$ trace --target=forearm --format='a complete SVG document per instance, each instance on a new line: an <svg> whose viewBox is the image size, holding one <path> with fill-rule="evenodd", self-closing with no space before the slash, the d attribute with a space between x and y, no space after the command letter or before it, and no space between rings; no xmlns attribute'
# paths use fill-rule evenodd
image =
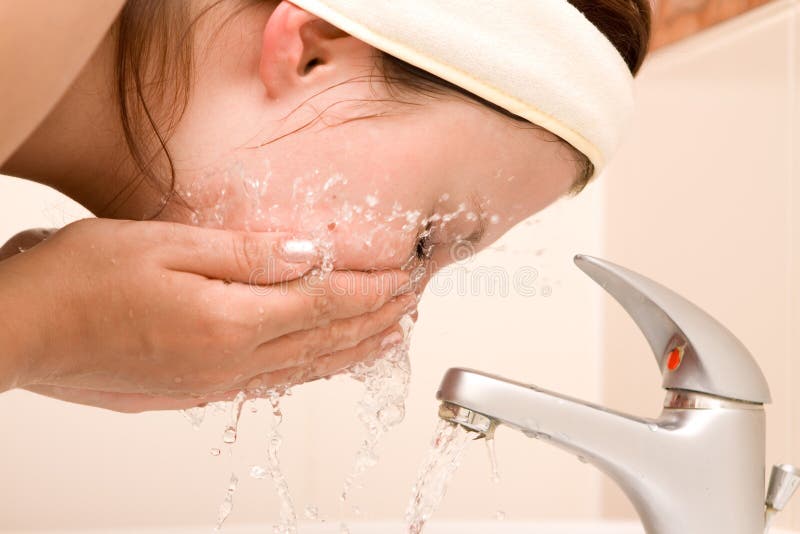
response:
<svg viewBox="0 0 800 534"><path fill-rule="evenodd" d="M0 314L1 319L0 324L0 366L0 393L14 388L18 386L20 382L22 363L25 357L23 348L22 348L19 334L14 334L13 322L14 323L12 311L8 309L5 302L0 297L0 304L3 310Z"/></svg>
<svg viewBox="0 0 800 534"><path fill-rule="evenodd" d="M0 393L29 383L34 364L36 352L36 345L41 342L40 335L37 331L38 325L33 313L36 303L31 300L31 296L26 297L20 294L20 288L13 283L13 278L4 273L0 277Z"/></svg>

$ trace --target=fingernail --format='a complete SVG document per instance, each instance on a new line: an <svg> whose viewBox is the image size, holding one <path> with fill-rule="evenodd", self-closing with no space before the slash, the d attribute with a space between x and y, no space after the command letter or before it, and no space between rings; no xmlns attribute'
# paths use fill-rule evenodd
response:
<svg viewBox="0 0 800 534"><path fill-rule="evenodd" d="M306 263L311 262L317 258L318 252L316 245L311 240L289 239L283 242L281 246L281 253L284 260L291 263Z"/></svg>

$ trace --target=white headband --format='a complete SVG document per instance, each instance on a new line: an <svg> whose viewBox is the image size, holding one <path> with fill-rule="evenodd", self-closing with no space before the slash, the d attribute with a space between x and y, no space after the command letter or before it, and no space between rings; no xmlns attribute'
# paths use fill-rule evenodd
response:
<svg viewBox="0 0 800 534"><path fill-rule="evenodd" d="M632 75L619 52L598 28L566 0L290 0L297 6L316 15L358 39L454 84L540 126L564 139L589 158L599 173L619 145L622 134L633 112Z"/></svg>

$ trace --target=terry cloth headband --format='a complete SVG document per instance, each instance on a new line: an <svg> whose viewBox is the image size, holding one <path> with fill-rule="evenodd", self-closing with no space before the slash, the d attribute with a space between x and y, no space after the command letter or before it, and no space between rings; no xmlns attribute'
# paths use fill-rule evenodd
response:
<svg viewBox="0 0 800 534"><path fill-rule="evenodd" d="M590 159L598 174L618 147L624 130L633 112L633 76L618 50L581 12L566 0L290 0L297 6L320 17L354 37L483 98L561 137Z"/></svg>

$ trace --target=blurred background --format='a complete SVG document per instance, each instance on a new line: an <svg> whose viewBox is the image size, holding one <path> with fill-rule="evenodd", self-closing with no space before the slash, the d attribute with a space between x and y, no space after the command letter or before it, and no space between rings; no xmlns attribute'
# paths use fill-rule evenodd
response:
<svg viewBox="0 0 800 534"><path fill-rule="evenodd" d="M598 255L648 275L687 296L727 325L754 353L772 386L773 404L768 407L768 463L800 461L800 394L792 390L800 381L800 143L800 2L793 0L663 0L657 4L656 50L637 79L638 114L622 151L604 175L577 198L565 200L519 226L489 250L441 275L471 280L464 291L445 291L434 283L423 300L412 344L413 375L406 422L383 441L381 460L351 497L367 520L399 520L436 423L435 388L447 367L474 367L645 416L658 415L663 398L659 373L646 343L622 310L570 262L576 252ZM221 441L226 415L210 415L197 431L177 412L124 415L61 403L18 390L0 396L0 478L0 531L192 525L212 526L232 469L241 481L229 523L269 523L277 518L277 500L270 481L249 478L250 466L264 464L269 415L262 405L256 414L246 406L232 457ZM509 520L631 518L635 515L623 495L596 470L549 446L501 428L496 439L501 482L493 485L484 443L472 442L436 519L492 519L501 509ZM309 504L330 521L339 519L339 493L363 434L354 410L363 385L345 378L298 387L284 402L282 461L299 514ZM43 187L2 176L0 180L0 241L27 227L59 226L88 215L81 207ZM493 291L473 271L488 265L512 274L530 265L536 269L535 295ZM779 524L800 529L800 505L782 515Z"/></svg>

